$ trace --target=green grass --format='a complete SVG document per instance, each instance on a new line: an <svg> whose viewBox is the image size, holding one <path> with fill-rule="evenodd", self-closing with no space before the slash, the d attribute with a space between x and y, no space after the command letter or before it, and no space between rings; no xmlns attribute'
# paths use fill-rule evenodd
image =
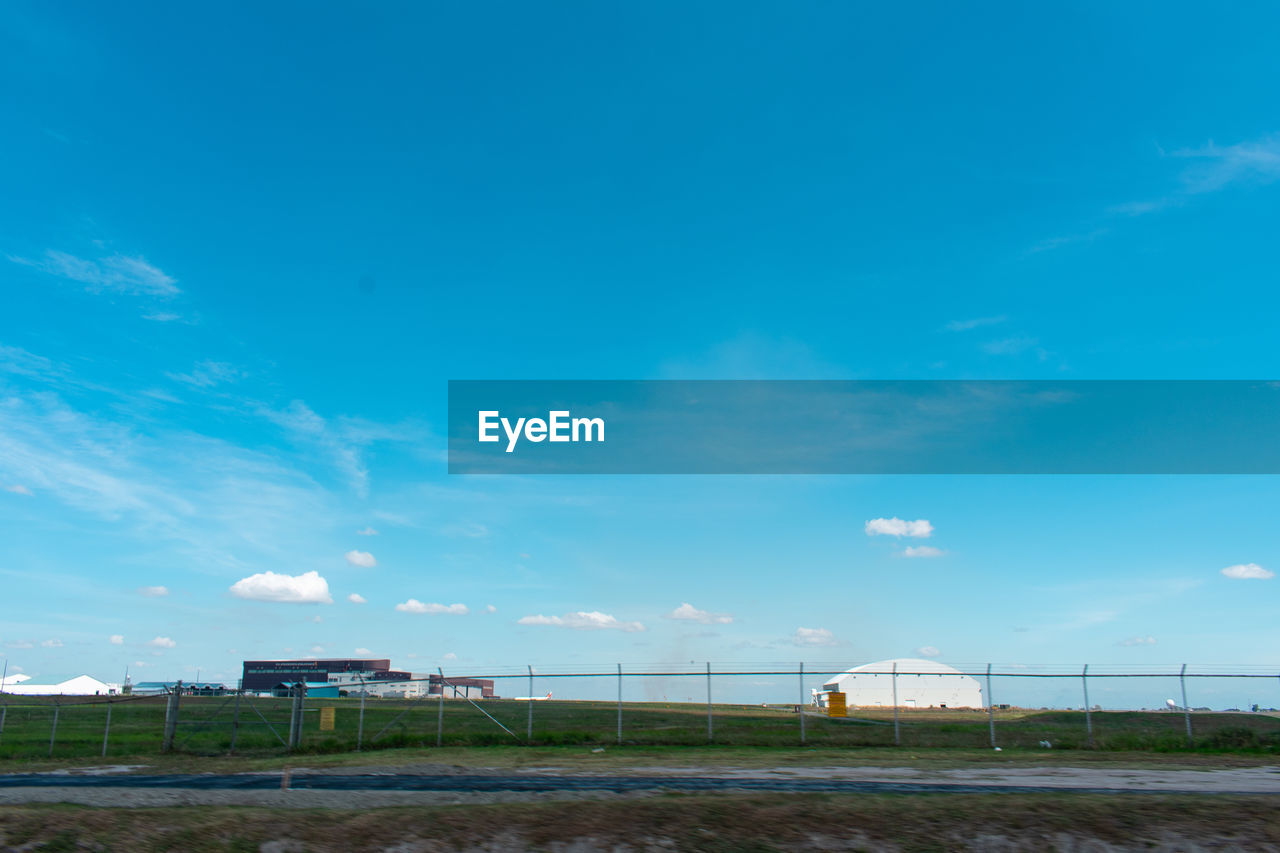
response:
<svg viewBox="0 0 1280 853"><path fill-rule="evenodd" d="M1270 755L1280 753L1280 718L1264 714L1200 712L1193 714L1194 748L1187 749L1183 715L1163 712L1095 712L1093 748L1101 751ZM8 704L0 740L0 760L48 758L55 706L59 720L52 759L100 758L108 706L101 701L33 700L24 696L21 704ZM532 745L547 747L614 747L617 743L617 709L612 703L552 701L535 703ZM680 703L627 703L623 709L623 745L629 748L652 746L704 746L708 744L706 706ZM367 700L364 712L362 746L365 751L436 746L439 707L437 701ZM527 743L528 703L493 701L481 704L514 737L467 702L445 701L441 741L447 747L505 747ZM799 718L791 711L753 706L715 705L712 744L717 748L779 748L799 746ZM1090 749L1083 711L996 711L996 742L1005 750L1039 750L1040 741L1051 741L1054 751ZM989 750L989 726L985 711L914 711L900 714L901 747L908 749L943 750ZM174 751L194 755L224 755L230 752L236 701L228 697L182 697ZM160 751L165 711L165 697L114 701L106 759L152 755ZM360 725L359 699L308 699L300 752L311 756L354 751ZM881 749L895 746L891 712L857 710L849 720L806 715L806 746L830 749ZM287 739L290 699L242 699L236 733L236 753L251 757L280 755L286 751L264 720ZM319 731L319 708L335 707L335 730Z"/></svg>

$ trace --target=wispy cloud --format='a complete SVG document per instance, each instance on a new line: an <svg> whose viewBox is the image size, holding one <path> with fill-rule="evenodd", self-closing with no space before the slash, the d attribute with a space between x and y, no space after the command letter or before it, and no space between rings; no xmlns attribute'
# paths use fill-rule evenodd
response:
<svg viewBox="0 0 1280 853"><path fill-rule="evenodd" d="M946 552L941 549L931 546L908 546L899 554L905 558L936 558L944 556Z"/></svg>
<svg viewBox="0 0 1280 853"><path fill-rule="evenodd" d="M962 320L955 320L948 323L944 327L947 331L958 332L968 331L977 328L1001 324L1007 320L1006 315L999 315L997 316L981 317Z"/></svg>
<svg viewBox="0 0 1280 853"><path fill-rule="evenodd" d="M1026 251L1027 255L1037 254L1077 244L1093 242L1098 238L1108 233L1109 229L1101 228L1087 232L1063 235L1046 239L1034 245Z"/></svg>
<svg viewBox="0 0 1280 853"><path fill-rule="evenodd" d="M917 655L923 658L936 658L941 656L942 652L937 647L930 645L926 645L916 648L914 651Z"/></svg>
<svg viewBox="0 0 1280 853"><path fill-rule="evenodd" d="M108 291L135 295L172 296L180 293L173 278L141 257L116 254L95 259L87 259L56 250L47 250L42 259L30 259L9 255L9 260L61 278L83 284L91 291Z"/></svg>
<svg viewBox="0 0 1280 853"><path fill-rule="evenodd" d="M351 593L347 596L347 600L351 603L356 604L363 604L367 603L367 599L358 593Z"/></svg>
<svg viewBox="0 0 1280 853"><path fill-rule="evenodd" d="M457 603L448 605L437 603L425 603L411 597L406 601L395 605L395 610L403 612L422 614L440 614L465 615L469 613L469 609L465 604Z"/></svg>
<svg viewBox="0 0 1280 853"><path fill-rule="evenodd" d="M645 626L639 622L627 622L618 620L614 616L597 611L579 611L560 616L528 615L520 618L517 622L522 625L552 626L580 630L618 630L630 633L646 631Z"/></svg>
<svg viewBox="0 0 1280 853"><path fill-rule="evenodd" d="M138 592L145 597L164 597L169 595L170 591L166 586L160 585L154 586L146 586L139 588Z"/></svg>
<svg viewBox="0 0 1280 853"><path fill-rule="evenodd" d="M200 388L209 388L217 385L236 381L244 376L243 371L228 363L209 360L204 360L197 363L189 373L165 373L168 377L177 381Z"/></svg>
<svg viewBox="0 0 1280 853"><path fill-rule="evenodd" d="M1034 347L1039 343L1037 338L1026 336L1015 336L985 342L981 346L982 351L990 355L1016 355Z"/></svg>
<svg viewBox="0 0 1280 853"><path fill-rule="evenodd" d="M34 494L30 488L20 484L12 484L0 487L4 491L25 496L31 496Z"/></svg>
<svg viewBox="0 0 1280 853"><path fill-rule="evenodd" d="M360 530L356 531L356 535L367 536L375 536L379 535L379 531L369 526L367 526Z"/></svg>
<svg viewBox="0 0 1280 853"><path fill-rule="evenodd" d="M147 643L149 645L158 648L166 648L170 649L174 648L178 645L172 638L165 636L157 636Z"/></svg>
<svg viewBox="0 0 1280 853"><path fill-rule="evenodd" d="M1127 647L1149 645L1155 645L1157 641L1153 636L1148 635L1146 636L1137 636L1122 640L1117 642L1117 645Z"/></svg>
<svg viewBox="0 0 1280 853"><path fill-rule="evenodd" d="M728 624L734 621L732 615L723 613L714 613L696 608L687 602L681 604L665 617L669 619L683 621L690 621L702 624Z"/></svg>
<svg viewBox="0 0 1280 853"><path fill-rule="evenodd" d="M1109 212L1120 215L1141 216L1184 204L1194 197L1223 190L1235 186L1259 186L1271 183L1280 178L1280 134L1270 134L1260 138L1223 146L1210 140L1206 145L1196 148L1184 148L1170 152L1167 156L1181 160L1187 164L1179 175L1180 187L1166 195L1153 199L1141 200L1113 206Z"/></svg>

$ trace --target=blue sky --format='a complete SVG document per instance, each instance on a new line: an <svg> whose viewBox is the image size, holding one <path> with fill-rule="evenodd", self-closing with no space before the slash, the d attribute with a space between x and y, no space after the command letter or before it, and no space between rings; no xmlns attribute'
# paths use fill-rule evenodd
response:
<svg viewBox="0 0 1280 853"><path fill-rule="evenodd" d="M445 381L454 378L1274 378L1280 116L1273 103L1275 6L1239 3L1214 12L1170 4L900 8L853 4L684 4L449 7L419 4L180 7L17 3L0 14L0 570L3 654L35 678L73 676L235 679L242 657L378 654L410 668L630 662L864 661L925 651L949 662L1275 665L1277 580L1227 578L1228 566L1280 566L1272 477L448 477L444 467ZM230 588L263 573L324 579L332 604L246 600ZM929 520L929 538L866 534L868 520ZM466 614L396 611L408 601L466 607ZM669 618L680 604L733 620ZM905 547L938 549L940 556L902 557ZM313 579L292 591L323 600ZM262 598L262 578L239 589Z"/></svg>

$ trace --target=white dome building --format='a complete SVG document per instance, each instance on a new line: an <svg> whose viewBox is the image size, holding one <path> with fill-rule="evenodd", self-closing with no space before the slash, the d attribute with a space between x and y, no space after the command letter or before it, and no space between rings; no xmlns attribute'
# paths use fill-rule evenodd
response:
<svg viewBox="0 0 1280 853"><path fill-rule="evenodd" d="M981 687L978 681L945 664L923 659L901 658L870 663L853 668L827 682L820 693L820 704L826 706L826 692L841 692L845 694L847 707L894 707L894 677L891 673L896 663L896 686L897 706L906 708L985 708Z"/></svg>

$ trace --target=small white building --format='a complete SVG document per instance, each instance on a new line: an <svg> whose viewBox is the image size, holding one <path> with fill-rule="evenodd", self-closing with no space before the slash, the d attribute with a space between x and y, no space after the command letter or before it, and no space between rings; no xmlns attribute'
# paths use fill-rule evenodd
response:
<svg viewBox="0 0 1280 853"><path fill-rule="evenodd" d="M827 693L840 692L846 694L846 707L894 707L895 677L892 673L896 664L896 705L903 708L985 708L980 684L977 680L939 662L923 659L903 658L873 662L853 668L827 682L816 696L819 706L825 706Z"/></svg>
<svg viewBox="0 0 1280 853"><path fill-rule="evenodd" d="M107 683L86 675L82 675L54 684L34 684L25 678L19 683L13 683L14 677L7 678L4 685L3 692L15 695L112 695L120 692L120 685L112 683Z"/></svg>

